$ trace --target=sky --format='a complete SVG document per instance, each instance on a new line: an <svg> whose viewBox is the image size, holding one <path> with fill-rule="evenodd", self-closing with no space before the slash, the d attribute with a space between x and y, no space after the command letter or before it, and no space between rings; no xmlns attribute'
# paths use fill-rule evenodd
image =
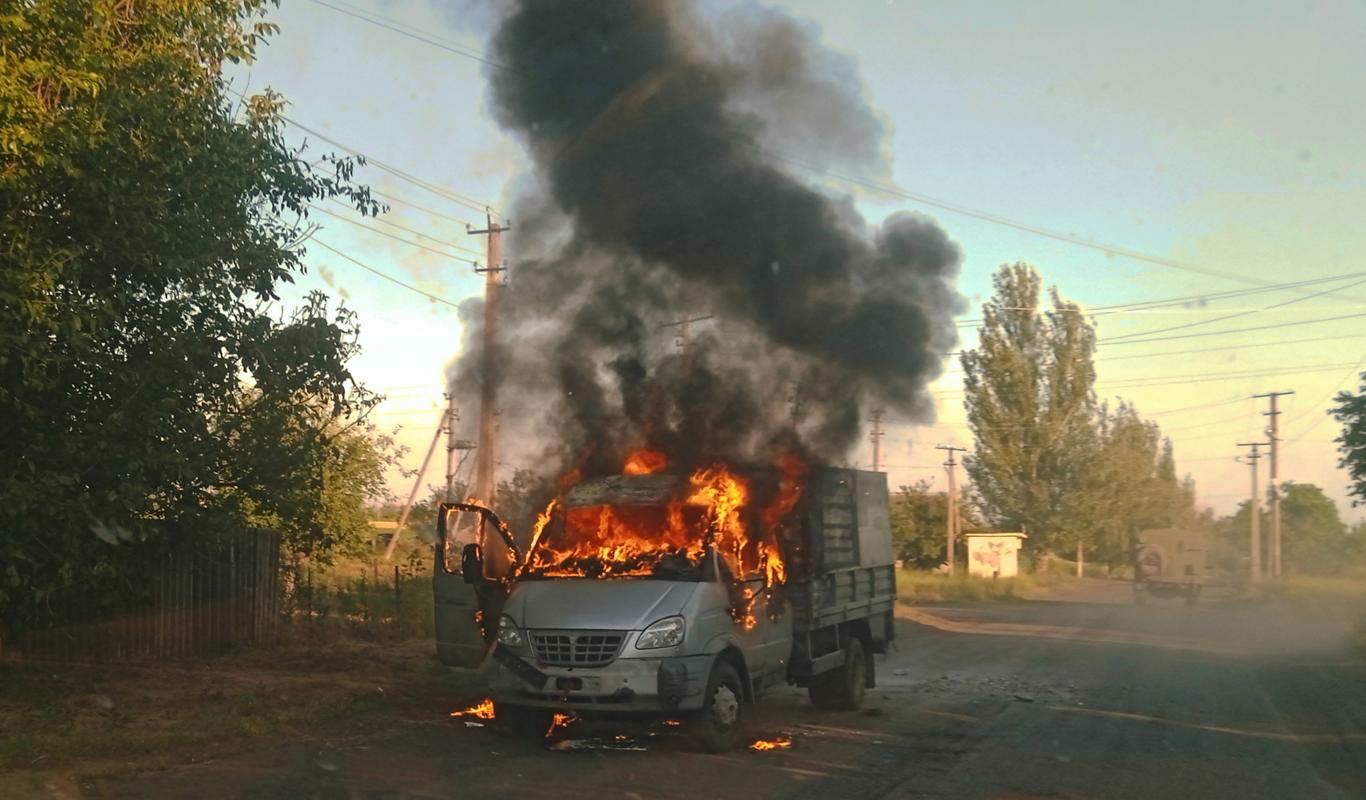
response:
<svg viewBox="0 0 1366 800"><path fill-rule="evenodd" d="M948 3L795 1L775 4L817 32L824 46L853 61L863 94L883 120L888 170L875 190L816 173L800 176L830 193L852 195L870 224L907 209L934 217L964 251L958 287L970 305L959 321L963 347L971 347L993 272L1003 263L1028 262L1067 298L1092 311L1098 334L1097 391L1101 399L1130 401L1173 439L1179 472L1194 477L1199 503L1226 514L1249 495L1249 470L1235 460L1239 442L1265 441L1265 402L1250 395L1283 390L1281 479L1321 485L1349 521L1366 518L1366 508L1353 508L1333 441L1340 428L1325 412L1335 392L1353 387L1366 365L1366 315L1366 291L1366 110L1359 77L1366 73L1366 5L1358 2ZM497 18L495 5L474 0L294 0L270 15L281 28L252 64L229 73L239 91L277 90L288 100L288 118L373 160L356 174L392 207L379 223L327 202L305 260L309 268L283 302L320 289L359 313L363 353L352 364L356 377L387 396L374 419L410 449L403 462L418 467L439 418L445 370L461 346L457 303L483 292L469 259L482 260L482 237L465 234L465 223L483 223L483 206L499 210L531 166L518 141L500 130L488 111L486 66L478 60ZM928 479L941 489L946 479L936 444L969 446L957 359L949 358L933 390L939 414L934 426L890 421L882 452L892 486ZM292 125L286 136L317 154L340 150ZM1219 293L1336 276L1337 280L1228 298ZM1115 312L1103 306L1190 297L1181 305ZM516 280L516 219L504 242L510 280ZM392 489L405 496L413 480L393 471ZM850 463L871 464L870 445L850 454ZM405 288L362 269L357 261L423 292ZM1066 241L1002 224L1001 219L1062 236ZM726 2L702 0L703 16L723 10ZM1137 344L1119 337L1147 332L1161 339ZM400 169L422 183L400 179L373 162ZM440 454L425 483L441 482Z"/></svg>

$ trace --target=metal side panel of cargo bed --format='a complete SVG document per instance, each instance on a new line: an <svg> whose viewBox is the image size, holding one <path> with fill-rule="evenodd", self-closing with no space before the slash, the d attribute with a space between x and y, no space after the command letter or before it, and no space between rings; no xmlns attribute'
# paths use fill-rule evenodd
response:
<svg viewBox="0 0 1366 800"><path fill-rule="evenodd" d="M793 586L791 596L795 630L810 630L842 622L891 614L895 600L895 570L892 553L886 477L884 473L825 467L815 472L802 520L812 553L812 569L808 580Z"/></svg>
<svg viewBox="0 0 1366 800"><path fill-rule="evenodd" d="M893 613L895 600L895 567L891 564L871 567L854 567L831 571L815 577L809 582L793 586L789 596L793 613L794 632L802 632L854 620Z"/></svg>

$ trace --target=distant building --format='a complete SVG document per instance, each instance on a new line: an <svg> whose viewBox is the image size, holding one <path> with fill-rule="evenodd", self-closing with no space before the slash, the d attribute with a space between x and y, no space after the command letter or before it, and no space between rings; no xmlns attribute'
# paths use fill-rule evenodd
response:
<svg viewBox="0 0 1366 800"><path fill-rule="evenodd" d="M967 545L969 574L984 577L1013 577L1019 573L1018 553L1026 536L1023 532L968 532L963 534Z"/></svg>

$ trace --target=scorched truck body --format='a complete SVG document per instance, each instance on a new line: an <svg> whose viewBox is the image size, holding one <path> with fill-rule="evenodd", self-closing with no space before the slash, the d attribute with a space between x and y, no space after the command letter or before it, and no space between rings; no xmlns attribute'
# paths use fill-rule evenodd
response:
<svg viewBox="0 0 1366 800"><path fill-rule="evenodd" d="M492 512L472 504L445 504L440 508L435 581L437 652L445 664L485 667L500 724L532 734L544 734L554 714L651 716L684 720L707 750L721 751L735 745L746 710L766 690L786 683L807 687L817 708L854 709L875 681L873 654L884 653L893 636L895 586L885 473L817 467L811 471L789 518L796 553L781 583L762 572L735 575L714 544L697 547L698 559L656 565L650 574L625 577L542 574L526 569L540 543L519 543ZM580 483L563 494L563 512L606 506L647 519L677 493L678 475L617 475ZM460 522L477 514L477 526Z"/></svg>

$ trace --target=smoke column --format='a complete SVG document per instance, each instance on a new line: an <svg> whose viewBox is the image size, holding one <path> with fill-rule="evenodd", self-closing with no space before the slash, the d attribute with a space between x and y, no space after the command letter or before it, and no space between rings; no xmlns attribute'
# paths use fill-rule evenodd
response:
<svg viewBox="0 0 1366 800"><path fill-rule="evenodd" d="M500 429L546 469L577 465L591 473L616 471L625 450L642 445L658 446L678 461L763 459L779 441L796 442L815 458L840 462L857 441L866 409L878 403L914 419L931 421L934 408L924 390L957 340L951 318L963 305L953 288L961 252L936 224L920 214L898 214L870 229L847 197L835 197L794 177L793 161L867 173L886 170L883 125L863 101L856 73L847 61L820 48L812 32L785 15L760 7L729 9L705 23L682 2L599 0L588 4L525 0L509 5L492 42L491 102L500 123L523 141L534 165L512 210L510 283L502 298L501 345L493 375L482 376L477 352L467 347L452 376L453 387L475 408L480 379L499 383ZM708 315L686 356L676 351L669 323L684 315ZM478 342L479 304L465 308L467 345Z"/></svg>

